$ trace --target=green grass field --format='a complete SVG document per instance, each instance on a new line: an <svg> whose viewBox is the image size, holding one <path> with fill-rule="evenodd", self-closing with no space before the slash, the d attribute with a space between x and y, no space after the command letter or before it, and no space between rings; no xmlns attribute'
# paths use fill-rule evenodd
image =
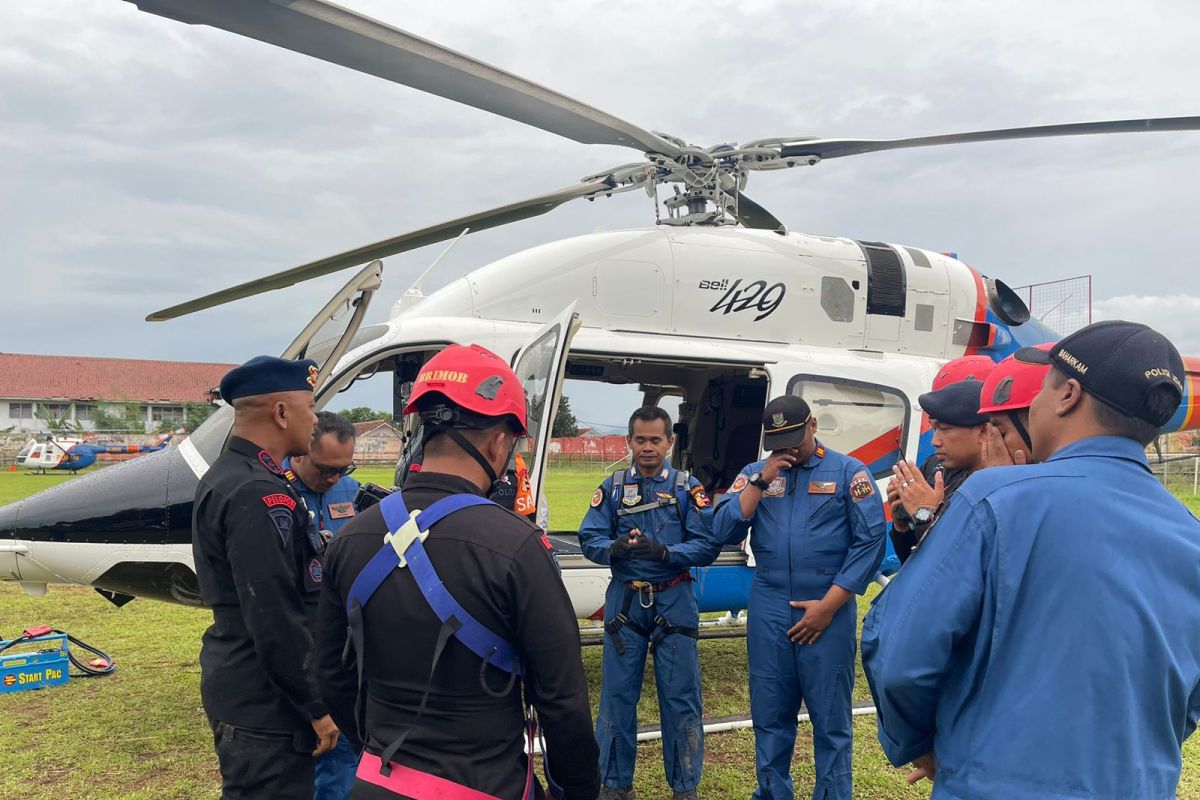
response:
<svg viewBox="0 0 1200 800"><path fill-rule="evenodd" d="M48 597L28 598L13 584L0 586L0 635L10 636L30 625L45 624L64 630L111 653L119 669L107 678L74 679L65 687L0 696L0 798L18 800L174 798L216 798L220 790L210 736L199 701L198 643L211 615L203 610L139 600L118 609L88 588L52 586ZM705 713L709 715L745 714L748 710L744 641L720 640L700 643ZM743 730L707 736L705 772L700 794L706 798L747 797L754 788L752 732ZM874 717L856 717L855 797L870 800L929 797L929 786L908 787L903 772L889 767L875 738ZM547 493L554 527L576 526L604 472L593 468L552 466ZM664 800L671 795L663 781L660 745L652 742L641 745L636 785L643 800ZM0 503L10 502L70 477L0 473ZM802 724L793 766L798 798L810 795L813 779L810 730ZM1200 746L1193 740L1184 748L1185 765L1178 798L1200 800ZM594 707L599 699L600 648L583 649ZM657 720L652 673L648 668L639 716L645 724ZM355 475L362 480L390 484L390 469L363 468ZM854 696L869 697L860 669ZM1200 508L1200 497L1182 498L1193 510ZM868 605L860 600L860 615Z"/></svg>

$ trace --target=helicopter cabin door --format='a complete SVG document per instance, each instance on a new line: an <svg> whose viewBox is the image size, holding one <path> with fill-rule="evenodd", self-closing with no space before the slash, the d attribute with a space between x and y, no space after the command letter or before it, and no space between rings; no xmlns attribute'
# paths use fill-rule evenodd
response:
<svg viewBox="0 0 1200 800"><path fill-rule="evenodd" d="M536 333L513 357L513 369L522 383L526 398L528 438L524 446L517 450L525 461L530 477L530 489L534 499L539 499L552 425L561 395L569 343L582 323L575 312L576 302L573 302L554 319Z"/></svg>

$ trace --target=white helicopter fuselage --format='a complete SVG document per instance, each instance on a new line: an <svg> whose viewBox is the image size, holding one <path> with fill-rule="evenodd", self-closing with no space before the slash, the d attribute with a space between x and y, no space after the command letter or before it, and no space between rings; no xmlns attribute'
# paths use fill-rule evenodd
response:
<svg viewBox="0 0 1200 800"><path fill-rule="evenodd" d="M411 290L397 301L387 322L360 330L317 389L318 406L327 406L340 390L365 377L391 372L397 408L402 407L413 370L448 343L478 343L513 361L530 397L533 453L527 456L536 492L542 492L550 425L563 377L639 386L645 404L673 396L680 400L673 464L690 470L718 494L744 465L760 458L761 409L768 398L789 392L804 395L818 419L818 435L828 447L856 456L882 481L898 458L922 457L923 426L918 401L945 360L975 351L1000 359L1018 346L1051 340L1056 336L1037 322L1005 323L1020 314L1003 286L986 280L961 261L939 253L843 239L740 229L663 227L587 235L548 244L492 262L424 297ZM190 506L196 483L219 454L231 428L232 410L224 407L179 447L107 469L0 510L0 578L20 581L35 592L51 581L83 582L113 592L198 604L190 546ZM609 571L586 560L549 510L564 580L578 616L594 619L602 605ZM696 587L702 609L717 610L744 608L750 575L744 551L725 551L714 567L699 571ZM132 525L124 512L156 503L159 511ZM1193 419L1192 376L1181 419ZM97 497L113 507L110 514L96 513ZM321 344L304 351L321 360ZM156 501L132 495L158 492Z"/></svg>

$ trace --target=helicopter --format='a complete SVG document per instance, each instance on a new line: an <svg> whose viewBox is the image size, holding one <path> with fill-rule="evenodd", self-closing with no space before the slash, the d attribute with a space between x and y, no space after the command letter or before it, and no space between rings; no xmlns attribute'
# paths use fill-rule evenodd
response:
<svg viewBox="0 0 1200 800"><path fill-rule="evenodd" d="M636 125L460 53L330 3L259 0L129 0L145 11L187 23L216 27L454 100L584 144L618 145L638 152L638 159L594 173L569 186L346 251L153 312L148 321L167 320L360 266L281 354L318 360L317 406L363 382L384 381L398 421L421 364L450 343L479 343L510 360L527 391L530 436L523 452L535 496L543 496L551 423L565 380L636 386L645 405L679 401L672 463L694 473L714 495L726 490L742 466L760 457L760 419L767 398L787 392L802 395L814 410L822 443L860 459L880 482L900 458L928 454L930 437L917 402L945 360L974 352L999 360L1019 347L1058 339L1002 280L986 276L953 255L917 247L796 232L744 193L751 177L863 154L922 147L1105 133L1161 133L1199 130L1200 116L1075 123L882 140L786 136L704 146ZM0 576L39 594L51 582L89 583L118 605L137 597L200 605L191 552L191 506L197 482L221 451L232 427L232 408L222 407L179 446L56 487L0 509ZM654 203L655 226L566 238L501 258L425 296L422 286L437 260L396 301L386 322L364 326L365 314L382 285L384 258L550 212L570 200L594 200L628 192L643 193ZM571 531L555 530L553 507L549 521L565 584L580 619L599 619L609 571L584 559ZM697 571L695 587L702 612L744 609L752 575L746 551L728 547L714 565ZM1165 430L1195 429L1200 360L1188 359L1185 400ZM410 441L416 432L410 417L401 422Z"/></svg>
<svg viewBox="0 0 1200 800"><path fill-rule="evenodd" d="M161 435L149 445L131 445L99 442L73 438L61 438L51 434L41 439L32 439L19 451L15 463L18 468L44 473L49 470L69 471L73 474L94 464L100 455L141 455L156 452L168 447L174 434Z"/></svg>

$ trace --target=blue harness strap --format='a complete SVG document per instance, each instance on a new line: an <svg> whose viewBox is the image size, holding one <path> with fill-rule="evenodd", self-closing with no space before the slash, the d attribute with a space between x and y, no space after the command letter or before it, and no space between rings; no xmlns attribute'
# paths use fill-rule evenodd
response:
<svg viewBox="0 0 1200 800"><path fill-rule="evenodd" d="M442 623L456 625L453 636L486 663L515 676L524 674L519 653L511 644L482 625L454 599L437 574L421 541L417 538L404 550L404 558L424 598ZM380 585L400 563L400 557L390 544L385 544L372 558L353 582L347 598L347 613L363 608ZM488 499L468 494L455 494L437 501L417 515L418 530L424 532L449 515L468 507L493 504ZM408 522L409 513L400 492L396 491L379 503L388 529L395 533Z"/></svg>

